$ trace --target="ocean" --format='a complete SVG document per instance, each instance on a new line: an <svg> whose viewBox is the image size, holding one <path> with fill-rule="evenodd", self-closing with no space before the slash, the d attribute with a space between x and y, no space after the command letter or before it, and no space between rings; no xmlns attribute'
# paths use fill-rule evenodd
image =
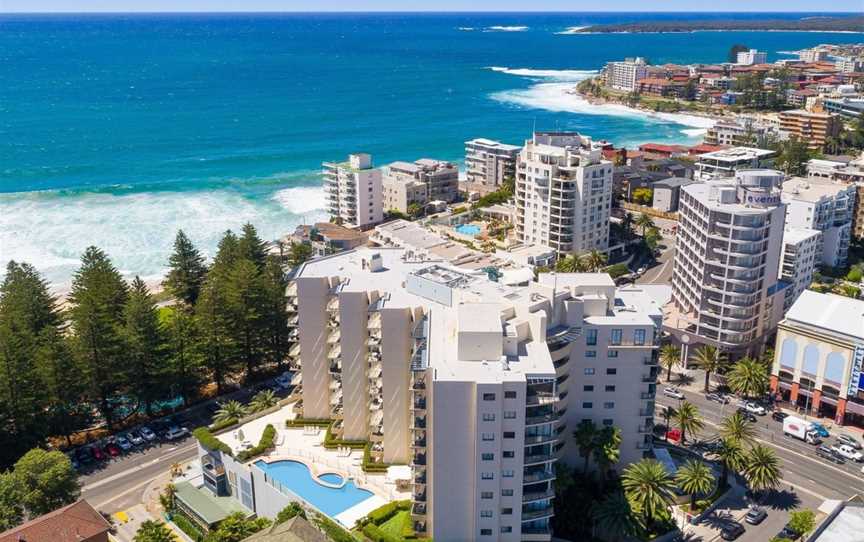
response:
<svg viewBox="0 0 864 542"><path fill-rule="evenodd" d="M652 116L615 107L593 107L565 91L602 67L606 61L639 55L653 62L722 62L735 42L766 51L771 61L815 44L860 41L860 35L805 32L699 32L687 34L567 34L567 29L595 23L683 17L675 14L462 14L0 15L0 259L34 263L59 290L68 285L83 248L93 244L105 249L124 273L153 280L161 275L177 228L181 228L210 256L221 233L251 221L268 240L290 233L297 224L324 218L319 166L322 161L343 159L349 152L370 152L376 164L426 157L462 161L465 140L481 136L519 144L534 129L572 129L625 146L650 141L697 143L706 125L703 119L672 115ZM717 17L760 17L756 14L722 14Z"/></svg>

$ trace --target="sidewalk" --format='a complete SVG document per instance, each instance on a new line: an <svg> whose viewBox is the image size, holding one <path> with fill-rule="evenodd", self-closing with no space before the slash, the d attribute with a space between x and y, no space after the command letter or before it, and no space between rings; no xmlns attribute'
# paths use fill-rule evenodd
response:
<svg viewBox="0 0 864 542"><path fill-rule="evenodd" d="M746 488L737 482L734 477L730 477L733 488L724 499L718 502L715 509L697 525L690 525L684 529L685 534L690 535L689 540L699 540L706 542L720 539L721 529L732 520L741 522L752 504L746 494Z"/></svg>

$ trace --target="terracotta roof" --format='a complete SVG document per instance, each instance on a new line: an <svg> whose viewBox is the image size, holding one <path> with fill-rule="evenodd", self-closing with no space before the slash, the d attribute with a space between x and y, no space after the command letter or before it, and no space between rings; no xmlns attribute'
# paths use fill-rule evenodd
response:
<svg viewBox="0 0 864 542"><path fill-rule="evenodd" d="M712 145L704 143L690 147L688 151L691 155L708 153L710 152L714 152L725 149L727 147L723 145Z"/></svg>
<svg viewBox="0 0 864 542"><path fill-rule="evenodd" d="M111 527L104 517L84 499L77 502L36 518L10 530L0 533L0 542L81 542L107 532Z"/></svg>
<svg viewBox="0 0 864 542"><path fill-rule="evenodd" d="M687 147L676 145L670 145L655 143L646 143L639 146L639 151L650 153L679 153L687 151Z"/></svg>

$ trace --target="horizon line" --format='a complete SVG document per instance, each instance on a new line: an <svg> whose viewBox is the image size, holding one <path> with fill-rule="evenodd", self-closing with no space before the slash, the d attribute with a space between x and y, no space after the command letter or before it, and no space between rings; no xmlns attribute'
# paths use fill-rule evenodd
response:
<svg viewBox="0 0 864 542"><path fill-rule="evenodd" d="M601 13L628 14L733 14L737 13L756 14L816 14L837 15L841 14L856 15L864 15L856 11L802 11L798 10L786 11L732 10L697 11L657 10L527 10L363 10L274 10L270 9L258 10L232 10L128 10L124 11L100 10L79 11L75 10L51 10L37 11L11 10L0 10L0 15L7 15L11 14L24 15L76 14L80 15L101 14L133 15L138 14L333 14L337 13L348 14L469 14L572 14L589 13L596 14Z"/></svg>

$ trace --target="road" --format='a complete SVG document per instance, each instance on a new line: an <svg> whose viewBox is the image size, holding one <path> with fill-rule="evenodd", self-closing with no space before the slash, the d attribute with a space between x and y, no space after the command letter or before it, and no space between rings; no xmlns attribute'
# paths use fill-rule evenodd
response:
<svg viewBox="0 0 864 542"><path fill-rule="evenodd" d="M773 448L781 462L783 476L780 491L774 493L763 503L769 512L769 517L759 526L747 526L747 532L738 540L747 541L766 541L776 535L788 519L788 511L795 508L808 508L815 511L825 499L846 499L853 495L864 493L864 483L861 479L861 464L852 462L838 465L822 460L815 455L813 446L783 435L781 424L768 415L759 417L754 424L756 429L756 441ZM691 387L683 390L687 401L698 407L706 426L697 437L701 439L710 438L716 435L722 420L737 409L736 400L724 406L707 400L701 390L697 392ZM664 406L678 407L680 401L662 395L663 384L658 386L656 404L659 410ZM832 445L837 432L836 428L824 443ZM655 421L662 424L664 420L657 414ZM693 382L702 383L697 372Z"/></svg>

